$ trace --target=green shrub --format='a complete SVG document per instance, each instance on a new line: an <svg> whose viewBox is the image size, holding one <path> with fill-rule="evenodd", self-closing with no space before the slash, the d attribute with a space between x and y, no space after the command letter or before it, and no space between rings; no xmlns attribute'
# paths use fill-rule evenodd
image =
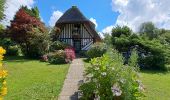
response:
<svg viewBox="0 0 170 100"><path fill-rule="evenodd" d="M105 53L107 49L106 48L106 44L104 43L97 43L93 44L89 50L87 52L87 56L90 58L100 57Z"/></svg>
<svg viewBox="0 0 170 100"><path fill-rule="evenodd" d="M68 45L59 41L54 41L50 46L50 51L53 52L57 50L64 50Z"/></svg>
<svg viewBox="0 0 170 100"><path fill-rule="evenodd" d="M61 50L57 50L57 51L49 53L48 55L48 59L49 63L56 64L61 64L66 63L65 58L66 60L66 56L65 51Z"/></svg>
<svg viewBox="0 0 170 100"><path fill-rule="evenodd" d="M42 33L38 31L35 31L35 33L34 37L31 38L33 39L30 39L27 45L22 44L22 50L25 56L32 58L38 58L42 56L47 53L48 53L49 49L49 46L50 42L49 37L47 33Z"/></svg>
<svg viewBox="0 0 170 100"><path fill-rule="evenodd" d="M9 46L7 50L7 55L14 56L18 56L20 53L20 47L17 45L13 45L15 46Z"/></svg>
<svg viewBox="0 0 170 100"><path fill-rule="evenodd" d="M138 70L136 66L136 63L134 63L135 59L135 56L133 56L133 61L132 61L128 63L132 63L128 65L124 65L123 57L116 51L111 51L113 52L108 52L101 57L98 57L91 60L91 66L88 66L86 70L85 71L85 81L79 88L79 89L82 93L82 95L81 99L84 100L91 100L95 98L98 99L100 98L100 100L138 100L142 95L143 97L143 86L141 82L139 80ZM133 66L128 66L131 65Z"/></svg>
<svg viewBox="0 0 170 100"><path fill-rule="evenodd" d="M80 50L79 55L83 57L87 57L87 51L81 51Z"/></svg>
<svg viewBox="0 0 170 100"><path fill-rule="evenodd" d="M141 54L141 55L138 60L138 61L141 66L141 68L145 69L158 70L166 70L167 68L166 69L166 64L170 63L169 60L170 62L170 49L164 45L162 45L159 41L155 40L150 40L144 39L146 40L142 40L137 44L140 46L139 51Z"/></svg>
<svg viewBox="0 0 170 100"><path fill-rule="evenodd" d="M137 46L137 50L139 55L138 61L138 65L139 63L141 69L161 70L167 70L166 65L170 64L170 48L168 46L161 44L161 42L160 41L155 39L149 40L149 39L145 37L139 36L133 34L129 36L121 35L118 37L112 37L112 42L114 47L121 53L125 53L127 55L124 55L125 59L128 60L130 55L131 49Z"/></svg>
<svg viewBox="0 0 170 100"><path fill-rule="evenodd" d="M4 39L0 39L0 45L4 47L6 50L6 55L15 56L19 55L21 53L21 49L20 46L13 41L9 38L2 38Z"/></svg>

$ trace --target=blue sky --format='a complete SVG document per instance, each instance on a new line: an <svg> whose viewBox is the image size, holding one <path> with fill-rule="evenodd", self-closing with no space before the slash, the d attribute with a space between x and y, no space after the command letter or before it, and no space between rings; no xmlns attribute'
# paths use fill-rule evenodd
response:
<svg viewBox="0 0 170 100"><path fill-rule="evenodd" d="M54 11L58 10L64 13L67 9L69 9L72 5L76 5L87 18L92 18L96 19L98 25L97 30L100 31L106 27L115 23L118 15L118 13L114 12L112 9L111 2L113 1L109 0L40 0L42 1L38 0L35 2L35 6L39 6L38 7L40 11L41 16L46 24L46 25L50 24L47 22L49 21L51 16Z"/></svg>
<svg viewBox="0 0 170 100"><path fill-rule="evenodd" d="M125 25L129 26L133 31L138 31L139 27L141 23L150 21L154 23L158 28L161 28L170 29L170 0L6 0L5 9L4 14L5 12L6 18L2 21L0 23L4 25L6 25L4 26L10 25L10 20L12 20L13 19L15 14L22 5L24 6L28 6L30 8L36 6L39 8L41 17L47 26L49 25L53 26L54 24L61 15L68 9L73 5L79 6L78 7L86 17L92 20L97 26L96 28L98 32L103 33L110 33L112 28L118 25L122 26Z"/></svg>

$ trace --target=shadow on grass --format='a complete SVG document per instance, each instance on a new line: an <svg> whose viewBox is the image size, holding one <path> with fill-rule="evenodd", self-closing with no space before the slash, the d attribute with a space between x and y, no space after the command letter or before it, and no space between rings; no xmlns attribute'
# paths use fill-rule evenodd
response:
<svg viewBox="0 0 170 100"><path fill-rule="evenodd" d="M25 62L34 60L36 59L31 59L27 57L23 56L5 56L4 59L4 61L11 62Z"/></svg>
<svg viewBox="0 0 170 100"><path fill-rule="evenodd" d="M66 63L58 63L60 64L50 63L46 62L48 66L51 65L69 65Z"/></svg>
<svg viewBox="0 0 170 100"><path fill-rule="evenodd" d="M168 71L155 70L141 70L142 73L151 74L168 74L170 72Z"/></svg>

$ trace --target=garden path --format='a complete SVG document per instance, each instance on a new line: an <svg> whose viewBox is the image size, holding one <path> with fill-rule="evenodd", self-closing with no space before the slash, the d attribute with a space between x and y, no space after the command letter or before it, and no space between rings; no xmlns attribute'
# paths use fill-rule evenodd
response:
<svg viewBox="0 0 170 100"><path fill-rule="evenodd" d="M68 69L68 73L64 82L64 84L61 92L59 96L58 100L78 100L78 86L81 82L83 80L83 76L84 66L83 62L81 58L78 58L73 60L71 65L70 66L69 71Z"/></svg>

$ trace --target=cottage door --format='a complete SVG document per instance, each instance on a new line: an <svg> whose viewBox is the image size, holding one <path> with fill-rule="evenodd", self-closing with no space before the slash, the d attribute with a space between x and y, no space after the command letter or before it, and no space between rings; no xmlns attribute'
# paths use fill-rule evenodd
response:
<svg viewBox="0 0 170 100"><path fill-rule="evenodd" d="M79 40L74 40L74 47L77 54L81 49L81 41Z"/></svg>

